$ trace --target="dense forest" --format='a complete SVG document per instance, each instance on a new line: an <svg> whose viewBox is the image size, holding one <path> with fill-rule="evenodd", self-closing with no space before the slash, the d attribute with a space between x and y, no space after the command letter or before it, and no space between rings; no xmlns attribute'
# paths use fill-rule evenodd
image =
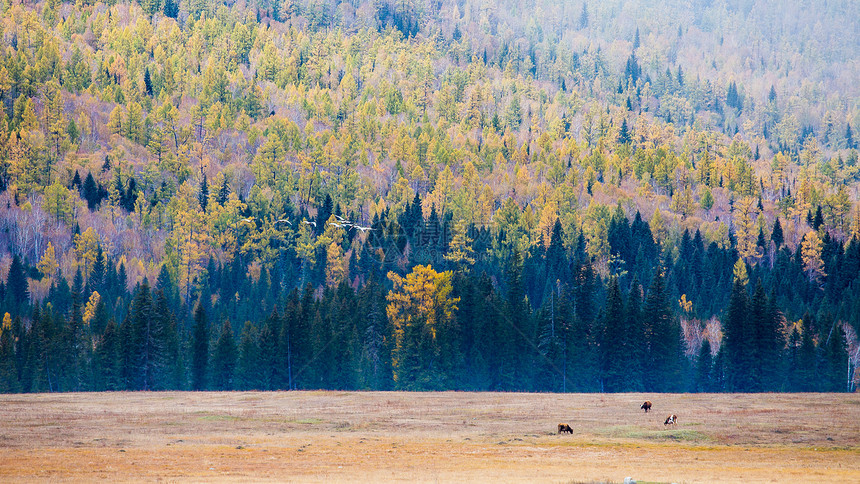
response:
<svg viewBox="0 0 860 484"><path fill-rule="evenodd" d="M499 0L242 0L40 1L0 4L0 392L97 391L109 390L366 389L591 392L854 391L860 378L860 169L856 128L860 120L856 2L723 0L682 2Z"/></svg>

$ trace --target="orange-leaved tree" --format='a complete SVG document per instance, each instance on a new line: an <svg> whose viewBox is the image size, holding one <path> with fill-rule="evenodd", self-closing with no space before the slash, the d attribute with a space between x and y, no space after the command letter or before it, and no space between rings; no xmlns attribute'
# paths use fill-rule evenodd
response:
<svg viewBox="0 0 860 484"><path fill-rule="evenodd" d="M454 315L460 298L452 298L452 275L450 271L438 273L429 265L418 265L404 278L390 271L387 276L395 285L388 295L387 315L394 328L394 348L393 369L395 382L398 388L408 390L424 390L450 387L453 371L462 355L456 346L457 328Z"/></svg>

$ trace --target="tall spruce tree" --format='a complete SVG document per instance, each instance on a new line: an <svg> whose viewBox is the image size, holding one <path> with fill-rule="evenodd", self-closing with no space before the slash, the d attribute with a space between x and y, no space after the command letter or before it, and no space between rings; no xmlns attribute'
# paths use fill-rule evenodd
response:
<svg viewBox="0 0 860 484"><path fill-rule="evenodd" d="M840 323L837 320L830 325L828 334L822 345L820 370L817 375L821 381L821 391L832 392L842 392L847 391L850 376L848 373L849 366L847 348L845 334Z"/></svg>
<svg viewBox="0 0 860 484"><path fill-rule="evenodd" d="M714 365L712 355L710 341L706 338L702 343L701 347L696 360L695 391L700 392L709 392L713 391L712 377Z"/></svg>
<svg viewBox="0 0 860 484"><path fill-rule="evenodd" d="M64 334L62 334L62 340L59 344L62 352L61 356L60 374L64 376L62 383L62 391L82 391L87 390L91 382L90 371L90 365L92 344L88 329L84 325L82 317L81 305L78 301L79 293L74 292L72 309L68 323L64 328Z"/></svg>
<svg viewBox="0 0 860 484"><path fill-rule="evenodd" d="M757 377L756 362L754 356L753 336L752 325L748 319L750 308L750 303L746 288L745 280L740 277L736 277L733 285L728 307L723 321L727 384L730 391L737 392L755 391L755 381Z"/></svg>
<svg viewBox="0 0 860 484"><path fill-rule="evenodd" d="M202 303L198 303L194 316L194 323L192 339L191 383L191 389L198 391L207 389L208 385L209 341L209 327L206 315Z"/></svg>
<svg viewBox="0 0 860 484"><path fill-rule="evenodd" d="M220 334L213 351L212 360L212 385L215 390L232 390L234 386L235 371L237 362L237 349L232 329L229 320L225 319L221 327Z"/></svg>
<svg viewBox="0 0 860 484"><path fill-rule="evenodd" d="M562 314L561 307L554 288L545 299L539 317L541 323L537 342L539 355L538 374L536 378L536 390L558 392L564 390L563 371L564 365L566 330L564 323L565 319Z"/></svg>
<svg viewBox="0 0 860 484"><path fill-rule="evenodd" d="M624 383L624 391L638 392L643 390L643 357L647 344L641 318L642 314L642 289L638 277L634 276L627 299L625 315L625 327L621 336L625 342L626 360L626 375Z"/></svg>
<svg viewBox="0 0 860 484"><path fill-rule="evenodd" d="M275 375L278 388L295 389L299 374L298 369L303 367L297 366L298 359L305 354L299 352L297 346L299 339L298 333L300 330L299 319L302 315L298 295L298 290L294 289L287 297L282 318L280 322L279 330L276 328L277 324L272 324L273 332L277 338L278 362L278 370ZM276 321L270 317L270 321Z"/></svg>
<svg viewBox="0 0 860 484"><path fill-rule="evenodd" d="M262 378L267 369L262 364L262 358L258 332L255 326L249 320L244 326L240 337L240 341L238 351L239 355L236 373L236 388L240 390L258 390L263 389Z"/></svg>
<svg viewBox="0 0 860 484"><path fill-rule="evenodd" d="M612 277L609 282L605 304L600 348L602 377L602 390L608 392L617 392L626 390L627 363L629 358L625 332L626 328L626 320L622 296L617 277Z"/></svg>
<svg viewBox="0 0 860 484"><path fill-rule="evenodd" d="M209 187L207 178L206 174L203 174L198 194L198 199L201 210L205 213L207 210L209 199Z"/></svg>
<svg viewBox="0 0 860 484"><path fill-rule="evenodd" d="M82 185L81 192L82 198L85 200L90 211L94 211L100 202L100 195L99 188L91 172L86 177Z"/></svg>
<svg viewBox="0 0 860 484"><path fill-rule="evenodd" d="M506 306L508 329L511 339L508 346L511 368L510 379L508 388L512 390L526 391L531 389L531 383L535 369L534 364L535 358L535 331L522 280L523 262L522 254L515 250L508 261L506 271L508 286Z"/></svg>
<svg viewBox="0 0 860 484"><path fill-rule="evenodd" d="M6 287L6 291L11 303L10 307L13 311L13 315L17 314L17 308L23 309L23 305L29 302L29 285L21 258L16 253L13 257L8 273Z"/></svg>
<svg viewBox="0 0 860 484"><path fill-rule="evenodd" d="M94 389L98 391L116 391L122 389L122 375L120 353L120 328L112 318L106 326L95 348L94 363Z"/></svg>
<svg viewBox="0 0 860 484"><path fill-rule="evenodd" d="M792 391L799 392L810 392L819 391L819 380L816 376L816 346L813 334L814 322L811 315L805 314L800 323L800 340L797 358L797 364L792 375L793 385Z"/></svg>
<svg viewBox="0 0 860 484"><path fill-rule="evenodd" d="M129 313L132 335L132 364L133 372L131 389L142 390L155 390L164 376L166 350L163 323L163 318L157 315L154 307L154 303L148 282L144 280L142 284L137 288L133 297Z"/></svg>
<svg viewBox="0 0 860 484"><path fill-rule="evenodd" d="M0 329L0 393L16 393L20 391L20 385L16 363L16 359L13 335L11 324L7 327L4 323L0 323L4 325ZM11 317L9 322L11 323Z"/></svg>
<svg viewBox="0 0 860 484"><path fill-rule="evenodd" d="M179 326L170 306L167 295L163 289L158 289L155 295L154 306L154 312L163 350L160 360L160 373L154 389L165 389L184 390L186 385L185 362L185 355L182 346L182 336Z"/></svg>
<svg viewBox="0 0 860 484"><path fill-rule="evenodd" d="M278 388L278 373L279 363L278 359L279 353L278 342L276 334L268 322L260 330L258 341L259 349L259 384L261 390L274 390Z"/></svg>
<svg viewBox="0 0 860 484"><path fill-rule="evenodd" d="M771 239L775 245L778 250L781 247L784 241L784 236L780 221L778 217L777 217L773 225L771 233Z"/></svg>
<svg viewBox="0 0 860 484"><path fill-rule="evenodd" d="M646 327L646 337L648 348L647 361L648 365L645 372L646 391L656 391L660 392L679 391L683 386L681 367L682 344L680 327L669 306L668 295L662 270L658 268L650 284L643 311L643 321Z"/></svg>
<svg viewBox="0 0 860 484"><path fill-rule="evenodd" d="M577 268L576 273L573 300L573 305L575 309L571 326L569 346L569 365L566 372L567 380L569 384L568 390L581 392L588 391L599 391L599 354L597 350L597 337L594 318L596 305L594 300L597 287L597 278L590 261L585 256Z"/></svg>
<svg viewBox="0 0 860 484"><path fill-rule="evenodd" d="M776 305L774 296L765 297L763 284L758 280L752 306L752 316L754 323L754 341L759 377L759 391L778 391L782 385L782 376L785 367L783 356L786 343L783 325L782 316Z"/></svg>

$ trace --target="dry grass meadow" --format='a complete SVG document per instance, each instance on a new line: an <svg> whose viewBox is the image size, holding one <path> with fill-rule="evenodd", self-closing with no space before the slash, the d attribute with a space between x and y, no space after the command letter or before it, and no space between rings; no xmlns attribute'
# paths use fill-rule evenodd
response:
<svg viewBox="0 0 860 484"><path fill-rule="evenodd" d="M688 394L684 395L317 392L229 393L127 393L0 395L0 482L114 482L119 481L230 482L622 482L628 475L641 482L860 482L860 396L853 394ZM562 421L571 424L574 435L556 435L556 425ZM678 426L664 429L663 421L668 413L678 414ZM645 415L638 407L645 398L653 401L653 411Z"/></svg>

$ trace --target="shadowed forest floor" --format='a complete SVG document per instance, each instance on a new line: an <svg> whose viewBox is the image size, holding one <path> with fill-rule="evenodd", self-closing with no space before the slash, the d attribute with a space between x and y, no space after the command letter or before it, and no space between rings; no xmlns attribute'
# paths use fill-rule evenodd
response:
<svg viewBox="0 0 860 484"><path fill-rule="evenodd" d="M577 394L328 392L172 393L112 393L0 395L0 481L137 481L422 482L621 482L625 477L654 482L860 482L860 396L853 394ZM562 422L570 424L574 435L556 435L556 426ZM678 425L666 428L662 422L669 413L678 415ZM646 398L654 403L648 415L638 407Z"/></svg>

